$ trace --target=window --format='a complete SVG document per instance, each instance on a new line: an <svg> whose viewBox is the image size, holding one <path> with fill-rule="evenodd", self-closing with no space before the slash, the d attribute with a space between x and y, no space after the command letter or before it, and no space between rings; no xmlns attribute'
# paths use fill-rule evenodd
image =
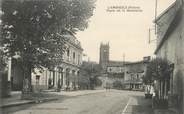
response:
<svg viewBox="0 0 184 114"><path fill-rule="evenodd" d="M67 56L71 55L70 54L70 50L68 48L67 50Z"/></svg>
<svg viewBox="0 0 184 114"><path fill-rule="evenodd" d="M72 74L74 77L75 73L75 70L72 70Z"/></svg>
<svg viewBox="0 0 184 114"><path fill-rule="evenodd" d="M109 71L111 72L112 70L110 67Z"/></svg>
<svg viewBox="0 0 184 114"><path fill-rule="evenodd" d="M40 75L36 75L36 85L39 85Z"/></svg>
<svg viewBox="0 0 184 114"><path fill-rule="evenodd" d="M131 80L134 80L133 74L131 74Z"/></svg>
<svg viewBox="0 0 184 114"><path fill-rule="evenodd" d="M78 55L78 66L80 63L80 55Z"/></svg>
<svg viewBox="0 0 184 114"><path fill-rule="evenodd" d="M75 59L75 52L73 52L73 59Z"/></svg>

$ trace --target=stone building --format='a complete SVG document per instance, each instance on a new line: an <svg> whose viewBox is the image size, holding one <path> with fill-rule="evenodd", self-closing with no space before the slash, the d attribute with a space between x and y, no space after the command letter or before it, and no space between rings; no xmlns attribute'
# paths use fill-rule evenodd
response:
<svg viewBox="0 0 184 114"><path fill-rule="evenodd" d="M141 90L143 87L143 80L142 80L145 75L147 66L147 63L149 62L145 61L137 61L139 62L134 62L121 64L123 62L120 62L120 64L116 64L109 63L107 66L107 75L109 80L111 80L111 84L112 83L116 81L120 81L124 85L124 89L139 90Z"/></svg>
<svg viewBox="0 0 184 114"><path fill-rule="evenodd" d="M107 83L111 85L112 86L114 82L119 81L124 85L124 89L131 89L135 90L138 89L138 90L142 89L143 84L143 80L142 79L145 74L146 69L147 67L147 63L148 63L150 59L149 57L145 57L144 60L135 62L119 61L111 61L109 58L109 47L110 49L109 43L105 44L101 43L100 48L100 59L99 63L102 68L103 68L102 75L101 79L103 83L102 82L102 86L106 87Z"/></svg>
<svg viewBox="0 0 184 114"><path fill-rule="evenodd" d="M137 90L142 90L143 88L143 78L145 75L148 62L148 61L143 60L141 61L134 62L126 64L125 65L125 82L124 80L125 87L126 89Z"/></svg>
<svg viewBox="0 0 184 114"><path fill-rule="evenodd" d="M109 48L109 43L105 44L101 43L100 46L100 57L99 64L100 64L102 69L105 70L107 65L108 62L109 64L109 50L110 46Z"/></svg>
<svg viewBox="0 0 184 114"><path fill-rule="evenodd" d="M105 73L106 75L106 79L104 85L105 86L111 86L111 88L113 87L114 83L118 83L118 82L122 84L124 83L125 76L124 67L124 63L122 62L118 62L112 61L114 62L110 61L112 62L107 64Z"/></svg>
<svg viewBox="0 0 184 114"><path fill-rule="evenodd" d="M159 58L164 58L171 62L173 65L174 63L174 70L172 74L171 73L170 84L170 89L168 93L169 100L171 101L172 106L179 108L179 110L180 114L183 114L184 112L184 52L184 9L184 1L182 0L176 0L173 4L160 15L159 15L155 21L155 22L157 26L157 47L155 51L156 56Z"/></svg>
<svg viewBox="0 0 184 114"><path fill-rule="evenodd" d="M73 90L78 89L78 83L79 77L78 79L79 74L79 70L82 63L82 54L83 50L80 43L77 39L71 32L68 32L65 34L61 36L67 39L65 44L67 48L63 55L63 60L61 64L60 62L60 65L52 69L53 70L46 69L42 72L41 73L37 71L37 72L35 75L33 72L32 77L32 84L35 89L33 90L38 90L38 91L42 89L50 89L55 88L53 89L61 88L65 90Z"/></svg>

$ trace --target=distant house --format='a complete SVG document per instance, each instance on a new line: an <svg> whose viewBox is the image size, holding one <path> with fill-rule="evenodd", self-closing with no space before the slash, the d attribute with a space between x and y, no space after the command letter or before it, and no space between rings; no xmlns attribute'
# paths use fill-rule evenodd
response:
<svg viewBox="0 0 184 114"><path fill-rule="evenodd" d="M184 1L182 0L177 0L174 3L159 16L157 18L155 21L155 22L157 25L157 47L155 51L155 53L158 58L162 58L166 59L171 62L174 66L174 70L172 74L171 73L170 84L170 89L168 93L169 94L168 96L172 106L179 108L180 114L183 114L184 112L184 9Z"/></svg>
<svg viewBox="0 0 184 114"><path fill-rule="evenodd" d="M107 74L108 78L114 82L117 81L121 81L124 86L124 89L139 90L141 90L143 87L143 80L142 80L145 75L146 70L147 66L147 63L149 62L139 61L137 62L128 63L122 64L109 64L107 67Z"/></svg>
<svg viewBox="0 0 184 114"><path fill-rule="evenodd" d="M111 84L109 85L114 85L112 84L118 81L123 85L124 85L124 89L139 90L141 90L143 87L143 81L142 79L145 75L146 70L147 66L148 61L149 63L150 57L143 57L145 58L141 61L134 62L120 61L113 61L109 60L109 47L110 49L109 43L107 44L101 44L100 47L100 65L102 68L103 69L102 74L104 75L103 82L103 86L105 87L107 82Z"/></svg>
<svg viewBox="0 0 184 114"><path fill-rule="evenodd" d="M124 82L126 86L127 90L129 88L135 90L142 90L143 88L143 78L145 75L148 62L142 61L137 61L139 62L135 62L127 64L126 63L125 70L125 82Z"/></svg>

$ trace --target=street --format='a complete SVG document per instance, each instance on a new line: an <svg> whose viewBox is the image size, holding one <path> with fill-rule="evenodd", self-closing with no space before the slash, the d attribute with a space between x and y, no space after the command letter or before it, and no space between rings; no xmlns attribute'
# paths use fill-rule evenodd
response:
<svg viewBox="0 0 184 114"><path fill-rule="evenodd" d="M59 100L44 103L36 104L31 104L22 106L18 106L10 108L7 108L3 110L3 114L151 114L152 111L150 101L149 99L144 99L144 94L143 92L133 91L111 90L101 92L88 94L84 95L74 96L60 96ZM95 91L97 90L92 90Z"/></svg>

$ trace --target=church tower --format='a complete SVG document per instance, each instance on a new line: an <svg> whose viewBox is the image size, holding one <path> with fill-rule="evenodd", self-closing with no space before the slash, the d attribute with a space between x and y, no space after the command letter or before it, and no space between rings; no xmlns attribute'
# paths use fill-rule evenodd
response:
<svg viewBox="0 0 184 114"><path fill-rule="evenodd" d="M103 44L102 42L100 45L100 58L99 63L103 70L105 71L106 69L106 67L109 61L109 50L110 46L109 48L109 43Z"/></svg>

